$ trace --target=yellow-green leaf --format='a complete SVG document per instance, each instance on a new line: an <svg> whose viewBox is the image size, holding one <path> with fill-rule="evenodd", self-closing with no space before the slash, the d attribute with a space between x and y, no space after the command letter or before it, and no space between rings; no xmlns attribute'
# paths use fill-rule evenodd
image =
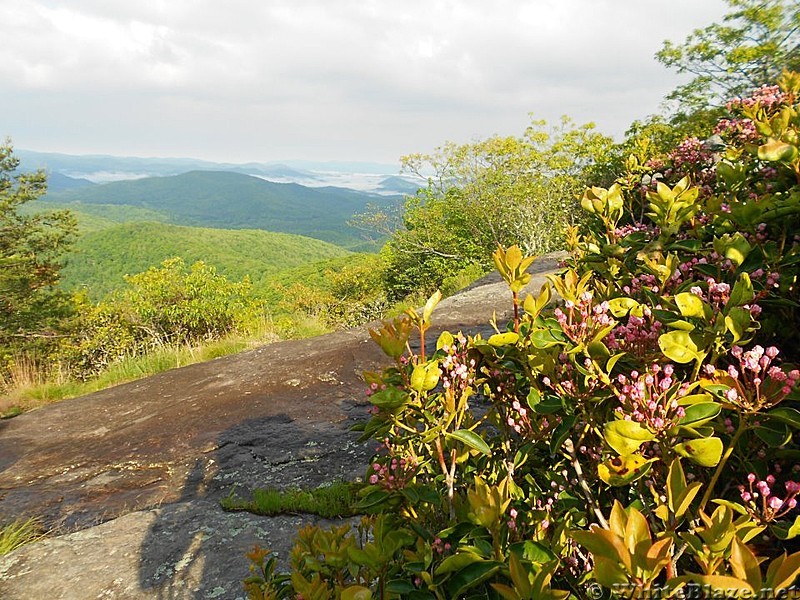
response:
<svg viewBox="0 0 800 600"><path fill-rule="evenodd" d="M662 353L669 359L682 364L688 363L698 358L699 354L699 350L689 332L677 330L668 332L660 336L658 342Z"/></svg>
<svg viewBox="0 0 800 600"><path fill-rule="evenodd" d="M609 446L615 450L619 455L630 455L638 451L641 444L655 439L655 435L634 421L619 420L611 422L605 424L604 431L604 437Z"/></svg>
<svg viewBox="0 0 800 600"><path fill-rule="evenodd" d="M682 316L686 317L703 318L705 314L704 311L704 303L700 297L690 292L684 292L676 295L675 297L675 301Z"/></svg>
<svg viewBox="0 0 800 600"><path fill-rule="evenodd" d="M630 456L620 456L609 459L602 463L598 464L598 475L607 484L613 486L618 486L627 485L640 478L649 472L653 459L646 459L638 455L632 455Z"/></svg>
<svg viewBox="0 0 800 600"><path fill-rule="evenodd" d="M775 139L771 139L765 144L758 147L758 159L770 162L781 162L790 163L798 159L798 147Z"/></svg>
<svg viewBox="0 0 800 600"><path fill-rule="evenodd" d="M710 438L703 438L687 441L676 445L672 449L679 455L688 458L693 462L704 467L713 467L718 464L722 454L723 448L722 441L718 438L712 437Z"/></svg>

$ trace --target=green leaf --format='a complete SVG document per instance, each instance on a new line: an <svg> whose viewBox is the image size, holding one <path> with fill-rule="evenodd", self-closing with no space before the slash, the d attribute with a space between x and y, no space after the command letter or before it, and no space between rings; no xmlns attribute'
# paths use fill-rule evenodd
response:
<svg viewBox="0 0 800 600"><path fill-rule="evenodd" d="M754 297L754 290L749 275L746 273L742 273L738 278L732 290L727 306L741 306L750 303Z"/></svg>
<svg viewBox="0 0 800 600"><path fill-rule="evenodd" d="M752 319L749 310L739 307L734 307L730 309L729 313L724 320L726 328L733 336L733 344L737 343L744 338L751 323Z"/></svg>
<svg viewBox="0 0 800 600"><path fill-rule="evenodd" d="M539 402L533 408L537 414L552 414L563 410L563 404L560 397L553 395L547 395Z"/></svg>
<svg viewBox="0 0 800 600"><path fill-rule="evenodd" d="M372 592L368 588L361 586L354 585L346 588L341 591L341 600L372 600Z"/></svg>
<svg viewBox="0 0 800 600"><path fill-rule="evenodd" d="M641 444L655 439L655 435L634 421L620 420L611 422L605 424L604 431L604 437L609 446L622 456L630 455L638 451Z"/></svg>
<svg viewBox="0 0 800 600"><path fill-rule="evenodd" d="M686 317L703 318L705 314L704 309L704 304L701 298L690 292L684 292L675 295L675 301L682 316Z"/></svg>
<svg viewBox="0 0 800 600"><path fill-rule="evenodd" d="M423 309L423 320L426 324L430 321L430 317L433 311L438 304L442 300L442 294L438 289L427 301Z"/></svg>
<svg viewBox="0 0 800 600"><path fill-rule="evenodd" d="M800 411L790 407L778 407L769 411L767 414L770 418L775 419L791 426L796 429L800 429Z"/></svg>
<svg viewBox="0 0 800 600"><path fill-rule="evenodd" d="M392 580L387 583L385 589L387 593L401 595L410 593L416 590L416 588L412 582L407 580Z"/></svg>
<svg viewBox="0 0 800 600"><path fill-rule="evenodd" d="M781 540L788 540L797 537L800 533L800 516L797 516L792 524L788 527L784 527L782 523L772 523L770 526L771 531Z"/></svg>
<svg viewBox="0 0 800 600"><path fill-rule="evenodd" d="M508 333L495 334L490 337L487 341L491 346L498 347L516 344L519 338L519 334L512 332L506 332Z"/></svg>
<svg viewBox="0 0 800 600"><path fill-rule="evenodd" d="M667 499L667 503L670 509L674 514L679 499L686 487L686 478L679 458L675 458L671 463L668 471L668 475L666 483Z"/></svg>
<svg viewBox="0 0 800 600"><path fill-rule="evenodd" d="M719 254L732 261L737 267L741 265L752 249L752 247L747 240L742 234L738 232L732 235L726 234L719 238L715 238L713 242L714 250Z"/></svg>
<svg viewBox="0 0 800 600"><path fill-rule="evenodd" d="M418 392L427 391L434 389L438 383L440 374L440 369L437 361L432 361L427 363L416 365L412 372L410 383L411 388Z"/></svg>
<svg viewBox="0 0 800 600"><path fill-rule="evenodd" d="M370 396L370 401L379 408L386 410L392 410L398 408L406 403L410 398L409 393L394 387L389 387Z"/></svg>
<svg viewBox="0 0 800 600"><path fill-rule="evenodd" d="M474 553L461 551L444 559L434 571L434 575L441 575L458 571L475 562L483 561L484 559Z"/></svg>
<svg viewBox="0 0 800 600"><path fill-rule="evenodd" d="M696 426L707 422L719 415L721 409L721 405L713 402L705 402L691 405L686 408L684 417L679 420L679 425L686 426Z"/></svg>
<svg viewBox="0 0 800 600"><path fill-rule="evenodd" d="M545 545L538 542L526 541L514 543L511 547L512 552L528 561L538 564L543 564L551 561L556 558L555 554Z"/></svg>
<svg viewBox="0 0 800 600"><path fill-rule="evenodd" d="M541 392L537 389L532 387L529 392L527 398L527 403L530 408L535 410L535 407L541 402L542 398Z"/></svg>
<svg viewBox="0 0 800 600"><path fill-rule="evenodd" d="M439 350L445 346L452 347L455 340L453 335L448 331L442 332L437 340L436 348Z"/></svg>
<svg viewBox="0 0 800 600"><path fill-rule="evenodd" d="M591 525L589 531L578 529L569 531L569 536L590 551L593 555L606 557L614 562L622 563L626 568L631 568L632 564L632 558L623 541L622 537L609 530L603 529L596 525Z"/></svg>
<svg viewBox="0 0 800 600"><path fill-rule="evenodd" d="M639 304L635 299L624 297L619 297L608 300L609 309L616 318L620 318L626 316L630 311L639 306Z"/></svg>
<svg viewBox="0 0 800 600"><path fill-rule="evenodd" d="M577 419L577 415L568 415L563 417L562 422L556 427L551 436L550 449L551 454L557 453L566 439L570 434Z"/></svg>
<svg viewBox="0 0 800 600"><path fill-rule="evenodd" d="M475 562L467 566L453 576L446 584L447 598L456 598L460 596L470 589L476 587L491 577L499 570L503 567L505 567L505 563L494 561L484 561L480 562Z"/></svg>
<svg viewBox="0 0 800 600"><path fill-rule="evenodd" d="M661 335L658 341L659 346L663 354L669 359L682 364L688 363L698 358L700 354L698 346L696 345L689 332L677 330L679 331L671 331Z"/></svg>
<svg viewBox="0 0 800 600"><path fill-rule="evenodd" d="M758 147L758 159L769 162L781 162L790 163L796 160L798 156L798 149L797 147L779 140L771 139L765 144Z"/></svg>
<svg viewBox="0 0 800 600"><path fill-rule="evenodd" d="M611 589L616 589L628 583L628 577L624 569L614 561L602 555L594 555L594 578L601 585Z"/></svg>
<svg viewBox="0 0 800 600"><path fill-rule="evenodd" d="M446 437L457 439L471 448L482 453L487 456L491 456L492 452L490 447L488 445L478 434L471 430L465 429L460 429L452 432L446 433Z"/></svg>
<svg viewBox="0 0 800 600"><path fill-rule="evenodd" d="M688 458L693 462L704 467L715 467L720 461L723 449L723 445L721 439L714 437L709 438L702 438L681 443L672 448L679 455Z"/></svg>
<svg viewBox="0 0 800 600"><path fill-rule="evenodd" d="M791 438L792 434L788 425L784 422L778 419L773 420L769 419L762 419L759 425L754 429L756 436L767 444L771 448L778 448L786 444Z"/></svg>

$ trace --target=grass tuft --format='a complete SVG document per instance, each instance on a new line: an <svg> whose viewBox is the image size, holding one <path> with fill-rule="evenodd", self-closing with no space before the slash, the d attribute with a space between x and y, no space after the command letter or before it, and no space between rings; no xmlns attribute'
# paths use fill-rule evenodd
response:
<svg viewBox="0 0 800 600"><path fill-rule="evenodd" d="M42 539L44 535L40 522L34 518L30 518L26 520L18 519L4 526L0 527L0 557L23 545Z"/></svg>
<svg viewBox="0 0 800 600"><path fill-rule="evenodd" d="M358 513L354 508L357 502L359 490L363 487L363 483L343 482L339 481L310 490L296 489L280 490L275 488L255 489L250 500L243 499L233 494L221 501L222 508L229 511L244 511L267 516L303 513L315 514L324 518L336 518L353 516Z"/></svg>

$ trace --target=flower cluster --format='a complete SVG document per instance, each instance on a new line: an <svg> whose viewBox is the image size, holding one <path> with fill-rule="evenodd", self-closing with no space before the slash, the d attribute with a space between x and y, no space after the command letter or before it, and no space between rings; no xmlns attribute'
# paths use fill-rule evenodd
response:
<svg viewBox="0 0 800 600"><path fill-rule="evenodd" d="M759 139L759 135L752 120L748 119L721 119L718 123L714 130L714 134L719 135L729 142L739 145L746 143L754 143Z"/></svg>
<svg viewBox="0 0 800 600"><path fill-rule="evenodd" d="M521 405L517 399L512 402L511 410L507 417L507 424L517 433L528 432L532 430L530 418L529 418L527 409Z"/></svg>
<svg viewBox="0 0 800 600"><path fill-rule="evenodd" d="M632 371L629 378L621 374L616 378L621 388L616 392L621 405L615 410L626 420L636 421L655 433L660 434L675 426L685 413L685 409L679 404L679 399L688 393L688 385L674 381L674 365L668 364L663 367L654 363L645 373Z"/></svg>
<svg viewBox="0 0 800 600"><path fill-rule="evenodd" d="M664 172L665 178L671 178L681 174L692 174L703 195L707 197L712 191L712 187L716 179L716 172L713 152L700 140L696 137L689 137L682 141L668 156L672 166Z"/></svg>
<svg viewBox="0 0 800 600"><path fill-rule="evenodd" d="M543 385L562 397L577 398L588 398L593 396L603 385L599 377L585 378L577 377L575 366L571 363L568 355L562 352L558 356L558 360L550 376L544 376L541 381ZM588 370L593 370L593 366L590 359L586 358L583 366ZM546 429L550 426L546 419L539 423L540 429Z"/></svg>
<svg viewBox="0 0 800 600"><path fill-rule="evenodd" d="M441 555L451 550L451 544L448 542L444 542L441 538L437 536L431 544L431 548L437 555Z"/></svg>
<svg viewBox="0 0 800 600"><path fill-rule="evenodd" d="M451 345L445 345L441 348L447 355L440 361L441 374L440 381L444 390L456 393L463 393L474 384L476 360L467 355L467 338L460 334Z"/></svg>
<svg viewBox="0 0 800 600"><path fill-rule="evenodd" d="M675 169L679 169L688 163L692 165L701 165L706 163L711 159L712 155L705 147L702 141L695 137L688 137L681 142L669 155Z"/></svg>
<svg viewBox="0 0 800 600"><path fill-rule="evenodd" d="M761 523L767 523L782 517L797 506L796 496L800 493L800 483L788 479L784 484L785 490L785 495L778 495L772 491L776 481L774 476L770 474L763 480L759 480L754 473L748 473L748 486L738 485L740 496L749 514Z"/></svg>
<svg viewBox="0 0 800 600"><path fill-rule="evenodd" d="M385 489L390 490L395 490L404 488L414 477L416 473L418 463L415 457L387 458L386 464L377 461L372 464L370 470L374 471L368 478L369 483L375 485L379 485Z"/></svg>
<svg viewBox="0 0 800 600"><path fill-rule="evenodd" d="M705 368L706 374L719 381L728 385L729 389L723 394L727 402L748 412L761 410L779 403L791 393L800 380L800 370L794 369L787 373L774 363L779 351L774 345L765 349L761 345L756 345L746 352L739 346L732 347L731 354L738 362L738 368L731 363L724 372L709 364Z"/></svg>
<svg viewBox="0 0 800 600"><path fill-rule="evenodd" d="M566 312L559 307L554 310L554 314L566 336L571 340L576 343L592 339L596 333L614 322L609 312L609 305L607 301L598 304L594 304L594 295L592 291L587 291L582 293L577 302L567 300L564 305Z"/></svg>
<svg viewBox="0 0 800 600"><path fill-rule="evenodd" d="M660 234L660 229L655 225L643 223L635 223L631 224L625 225L614 230L614 238L620 240L634 233L646 233L651 238L657 238Z"/></svg>
<svg viewBox="0 0 800 600"><path fill-rule="evenodd" d="M628 316L627 323L618 325L604 340L609 350L618 350L627 352L639 358L645 358L658 349L658 340L663 328L663 324L653 317L651 308L644 306L641 317L632 314Z"/></svg>
<svg viewBox="0 0 800 600"><path fill-rule="evenodd" d="M751 109L757 106L770 111L786 101L788 97L777 85L764 85L754 90L750 97L744 98L734 98L726 104L726 108L730 111L734 111L739 107Z"/></svg>

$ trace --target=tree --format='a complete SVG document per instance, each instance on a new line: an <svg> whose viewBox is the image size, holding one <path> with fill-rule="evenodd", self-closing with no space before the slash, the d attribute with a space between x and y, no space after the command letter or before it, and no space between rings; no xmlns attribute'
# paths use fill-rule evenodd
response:
<svg viewBox="0 0 800 600"><path fill-rule="evenodd" d="M494 137L467 144L447 143L431 155L415 154L403 158L404 170L428 181L428 185L406 200L400 222L388 232L390 239L384 251L388 261L387 282L391 298L396 299L414 291L428 291L441 285L444 278L475 266L491 267L491 254L499 243L504 246L519 244L528 253L546 252L560 247L563 227L571 222L577 209L575 195L598 164L608 164L607 158L612 146L611 139L595 131L592 124L577 126L566 117L555 127L549 128L544 121L533 121L522 136ZM388 223L385 214L373 215L373 222Z"/></svg>
<svg viewBox="0 0 800 600"><path fill-rule="evenodd" d="M121 303L130 307L135 316L135 326L148 334L153 341L160 345L188 344L217 339L235 330L237 324L257 307L251 295L252 287L248 277L238 282L229 282L226 277L217 273L216 268L199 261L187 268L182 258L176 257L164 261L159 267L152 267L144 272L124 277L130 287L123 292Z"/></svg>
<svg viewBox="0 0 800 600"><path fill-rule="evenodd" d="M75 237L76 222L68 211L41 212L30 214L21 211L22 207L46 193L46 177L44 172L26 173L18 172L19 159L15 157L10 139L0 146L0 366L11 358L14 353L28 349L52 335L56 330L58 322L70 308L67 298L55 288L58 281L62 258Z"/></svg>
<svg viewBox="0 0 800 600"><path fill-rule="evenodd" d="M673 91L667 98L678 101L682 113L690 113L708 106L718 106L728 99L749 94L753 89L775 81L784 69L795 70L800 69L800 5L794 0L726 0L732 10L723 19L723 23L695 30L680 46L666 40L655 58L668 67L676 69L680 73L694 74L694 79Z"/></svg>

